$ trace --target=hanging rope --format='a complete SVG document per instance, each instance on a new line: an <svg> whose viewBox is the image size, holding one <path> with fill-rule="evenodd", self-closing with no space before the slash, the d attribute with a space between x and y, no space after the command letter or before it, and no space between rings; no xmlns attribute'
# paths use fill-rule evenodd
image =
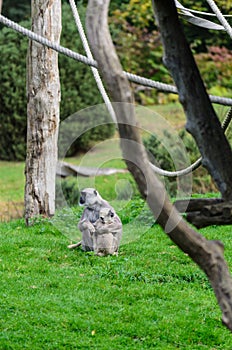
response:
<svg viewBox="0 0 232 350"><path fill-rule="evenodd" d="M94 60L92 60L85 56L59 45L54 43L47 39L29 30L10 20L4 16L0 14L0 23L1 23L14 30L29 38L54 50L86 65L88 65L97 68L97 62ZM133 74L124 71L124 73L127 77L129 81L145 86L151 87L163 92L178 94L177 90L175 86L159 82ZM232 99L213 95L209 95L211 102L227 106L232 106Z"/></svg>
<svg viewBox="0 0 232 350"><path fill-rule="evenodd" d="M232 107L231 107L228 112L222 124L222 128L224 132L226 131L232 119Z"/></svg>
<svg viewBox="0 0 232 350"><path fill-rule="evenodd" d="M90 59L93 60L93 57L86 37L80 18L76 5L74 1L75 0L69 0L70 5L73 13L74 18L80 37L87 56L89 60ZM115 113L110 100L106 92L103 84L98 71L96 67L91 67L91 68L93 75L103 99L110 114L113 121L113 122L117 124L117 121Z"/></svg>
<svg viewBox="0 0 232 350"><path fill-rule="evenodd" d="M186 175L190 173L201 165L202 161L202 156L199 159L188 167L184 169L177 171L167 171L158 167L150 162L150 165L154 172L160 175L170 177L177 177ZM69 1L74 17L80 36L83 45L88 58L94 60L86 37L84 31L77 8L75 4L74 0L69 0ZM106 102L108 109L113 110L113 109L112 105L106 93L99 74L96 68L91 67L94 76L98 86L101 94L105 101L104 94L107 97ZM222 129L225 131L229 124L232 117L232 108L231 108L222 125ZM138 77L126 72L128 78L134 78L138 79ZM156 88L160 87L167 84L156 82ZM172 92L178 93L176 87L172 86ZM113 116L112 118L115 122L116 117L113 111ZM141 81L145 78L139 77Z"/></svg>
<svg viewBox="0 0 232 350"><path fill-rule="evenodd" d="M74 0L69 0L74 17L87 57L79 54L62 46L58 45L43 37L36 34L1 15L0 16L0 22L7 26L28 37L32 40L36 41L52 49L87 65L91 66L92 71L97 84L111 116L114 122L116 122L116 117L111 103L102 83L101 79L97 70L97 62L94 60L89 47L88 42L83 29L78 12ZM176 87L171 85L155 81L129 73L124 71L124 73L130 81L146 86L152 87L162 91L178 94ZM151 163L150 164L153 170L158 174L163 176L174 177L186 175L199 167L203 158L199 158L195 163L184 169L177 171L167 171L160 168ZM213 0L207 0L207 1L229 35L232 39L232 29L217 7ZM209 95L211 102L225 105L232 106L232 99ZM232 109L231 107L222 125L223 130L225 131L229 124L232 118Z"/></svg>
<svg viewBox="0 0 232 350"><path fill-rule="evenodd" d="M222 25L223 26L230 37L232 40L232 27L231 27L226 19L222 14L220 10L217 6L215 2L212 0L207 0L208 3L212 10L216 15L218 19Z"/></svg>

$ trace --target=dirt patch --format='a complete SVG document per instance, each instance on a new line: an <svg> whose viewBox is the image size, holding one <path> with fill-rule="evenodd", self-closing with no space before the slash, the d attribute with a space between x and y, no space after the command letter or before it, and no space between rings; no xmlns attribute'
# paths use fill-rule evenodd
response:
<svg viewBox="0 0 232 350"><path fill-rule="evenodd" d="M13 220L13 219L22 218L24 214L24 203L22 202L4 201L6 202L0 202L0 222L7 222Z"/></svg>

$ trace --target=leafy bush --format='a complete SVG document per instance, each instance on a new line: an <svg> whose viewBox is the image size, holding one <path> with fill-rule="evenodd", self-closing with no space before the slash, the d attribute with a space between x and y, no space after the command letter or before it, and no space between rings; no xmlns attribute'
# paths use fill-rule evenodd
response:
<svg viewBox="0 0 232 350"><path fill-rule="evenodd" d="M195 55L196 60L203 79L208 89L211 89L211 93L215 92L214 88L217 87L216 91L219 95L226 96L226 95L231 96L230 91L232 87L231 77L232 63L232 55L231 51L224 47L212 46L208 48L208 52Z"/></svg>
<svg viewBox="0 0 232 350"><path fill-rule="evenodd" d="M26 77L26 57L27 53L28 39L12 30L4 27L0 32L0 39L2 63L0 69L0 79L1 83L0 102L1 107L0 118L0 159L9 160L24 160L26 152L26 126L27 122ZM59 55L59 61L61 88L61 101L60 108L61 120L65 119L76 112L83 109L103 102L89 67L63 55ZM75 25L71 10L68 4L63 4L62 27L61 45L69 48L84 54L80 38ZM69 155L88 148L94 141L111 136L114 131L112 124L94 128L80 136L70 150ZM85 125L88 125L89 121L84 120L80 120L80 123L75 125L76 130L71 131L80 134L78 128L85 129ZM106 122L106 116L99 116L98 120L99 124ZM83 18L85 13L85 7L79 6L81 18ZM25 27L30 28L29 20L21 23Z"/></svg>
<svg viewBox="0 0 232 350"><path fill-rule="evenodd" d="M0 158L6 160L21 160L25 158L26 126L26 66L27 40L26 38L7 28L3 28L0 32L1 58L0 77L1 84L0 101L1 110L0 113ZM24 22L21 24L27 27L29 26L28 22Z"/></svg>
<svg viewBox="0 0 232 350"><path fill-rule="evenodd" d="M165 170L172 171L176 170L172 159L171 156L166 148L162 144L155 135L151 135L148 139L144 139L144 141L143 142L148 154L149 160L156 165ZM164 179L166 188L169 193L174 196L176 193L176 182L175 178L166 178ZM169 137L169 133L167 131L166 133L166 137Z"/></svg>
<svg viewBox="0 0 232 350"><path fill-rule="evenodd" d="M163 64L162 61L163 50L159 34L156 27L150 1L144 0L141 1L131 0L123 4L118 8L113 10L109 19L111 34L118 54L124 70L134 74L137 74L149 78L167 83L172 83L173 81L168 71ZM137 86L135 86L135 98L139 103L146 104L153 104L157 102L157 98L158 92L154 88L151 92L147 89L143 91L137 91Z"/></svg>
<svg viewBox="0 0 232 350"><path fill-rule="evenodd" d="M175 166L173 160L177 159L181 161L181 156L179 153L180 148L178 146L178 142L171 144L172 158L169 152L156 137L153 135L144 140L144 144L148 153L151 162L159 165L162 169L172 171L176 171ZM209 174L205 168L201 167L194 171L193 182L193 192L204 193L210 191L216 192L217 190ZM198 148L193 138L184 130L179 131L179 136L182 140L185 146L186 151L189 157L191 163L196 161L200 155ZM175 177L164 177L164 182L166 189L172 197L175 197L177 193L177 181ZM183 162L183 166L180 166L180 168L184 168L186 166ZM169 133L165 132L167 138ZM184 182L181 186L185 186Z"/></svg>
<svg viewBox="0 0 232 350"><path fill-rule="evenodd" d="M70 177L66 179L58 179L56 183L56 200L55 198L56 204L56 208L59 208L63 206L63 198L64 198L69 206L74 206L78 204L80 193L76 179L76 178L71 177L70 179Z"/></svg>

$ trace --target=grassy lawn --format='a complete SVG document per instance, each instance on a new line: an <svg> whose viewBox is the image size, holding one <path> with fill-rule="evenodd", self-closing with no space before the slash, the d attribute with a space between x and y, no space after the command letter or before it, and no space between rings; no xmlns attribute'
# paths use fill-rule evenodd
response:
<svg viewBox="0 0 232 350"><path fill-rule="evenodd" d="M24 181L25 183L24 168L24 162L10 162L0 161L0 221L12 219L23 215ZM150 133L155 132L158 126L164 129L167 128L170 132L183 128L185 124L185 117L181 106L178 102L166 105L160 105L145 107L138 107L137 117L139 124L142 128ZM125 168L125 164L121 160L121 153L118 140L116 135L113 139L102 142L98 144L89 151L82 155L66 160L74 164L79 164L83 166L102 167L108 167ZM90 187L89 184L99 186L100 191L104 190L103 184L111 182L107 176L103 177L96 177L95 179L85 178L78 178L80 187ZM132 178L127 174L125 175L118 174L111 177L115 179L114 183L121 181L127 181ZM222 120L228 109L227 107L214 105L220 118ZM200 178L206 175L200 172L200 174L197 173L197 177L196 182L199 181L198 192L206 192L207 188L200 189L205 184L202 184ZM109 189L105 195L108 196L112 192L112 188ZM105 189L109 188L105 185ZM156 115L161 116L156 118Z"/></svg>
<svg viewBox="0 0 232 350"><path fill-rule="evenodd" d="M1 201L19 201L23 200L24 184L24 163L20 162L9 162L1 161L0 164L0 197Z"/></svg>
<svg viewBox="0 0 232 350"><path fill-rule="evenodd" d="M90 253L85 253L80 250L69 251L66 245L79 239L78 231L76 226L83 208L65 209L58 211L53 219L47 220L39 218L33 227L25 227L23 219L10 220L14 217L22 215L24 182L24 163L0 162L0 301L0 350L43 349L50 350L67 349L126 350L135 349L228 350L232 349L232 335L221 323L221 313L207 278L191 260L177 248L154 222L153 218L141 199L136 198L131 201L124 199L119 200L120 188L137 193L129 173L91 178L77 178L79 187L96 187L105 198L111 201L123 221L123 240L118 257L99 258ZM126 168L121 158L117 137L99 144L84 155L66 160L84 166ZM209 239L220 239L225 245L225 255L231 271L232 269L232 255L231 226L219 227L213 226L200 231ZM161 115L165 114L174 128L178 128L184 124L184 118L176 104L168 106L160 106L154 110ZM141 114L140 123L149 130L152 119L146 118Z"/></svg>
<svg viewBox="0 0 232 350"><path fill-rule="evenodd" d="M0 349L95 349L100 350L117 349L197 349L215 349L230 350L232 346L232 337L228 330L220 324L221 314L213 293L205 275L169 240L158 226L154 225L136 240L121 246L119 257L110 257L100 258L78 250L71 251L67 249L68 238L47 221L39 220L34 227L26 228L22 220L0 224L0 277L1 281L0 288L1 301L0 316ZM211 239L221 239L227 248L225 253L228 263L232 268L232 258L230 253L232 248L230 227L213 227L202 230L203 234ZM132 221L129 229L136 232L137 224ZM76 221L80 214L80 209L75 209ZM123 230L128 230L126 223Z"/></svg>
<svg viewBox="0 0 232 350"><path fill-rule="evenodd" d="M0 161L0 221L8 220L8 221L16 217L21 217L23 214L23 209L24 187L25 180L24 173L24 163L20 162L10 162Z"/></svg>

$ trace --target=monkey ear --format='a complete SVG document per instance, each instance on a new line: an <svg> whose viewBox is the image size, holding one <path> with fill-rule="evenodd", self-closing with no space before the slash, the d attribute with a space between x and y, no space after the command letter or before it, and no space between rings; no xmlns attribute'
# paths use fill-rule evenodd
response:
<svg viewBox="0 0 232 350"><path fill-rule="evenodd" d="M95 196L99 195L98 194L98 193L95 189L94 192Z"/></svg>
<svg viewBox="0 0 232 350"><path fill-rule="evenodd" d="M109 215L112 217L114 217L114 211L113 213L110 209L109 211Z"/></svg>

